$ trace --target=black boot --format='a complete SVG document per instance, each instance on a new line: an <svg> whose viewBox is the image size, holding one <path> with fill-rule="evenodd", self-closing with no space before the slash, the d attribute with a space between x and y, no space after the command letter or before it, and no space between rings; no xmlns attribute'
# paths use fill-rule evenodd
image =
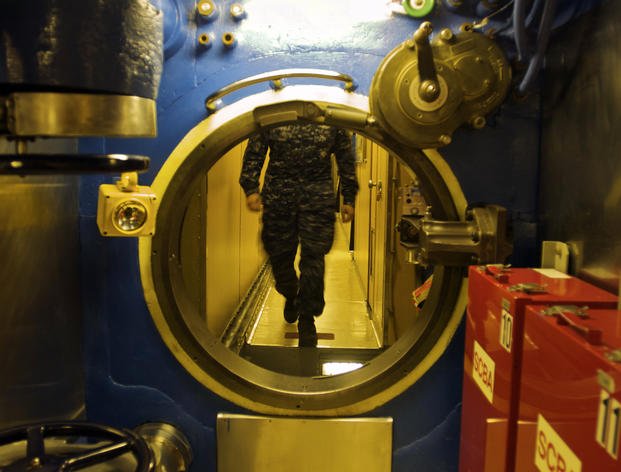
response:
<svg viewBox="0 0 621 472"><path fill-rule="evenodd" d="M299 347L316 347L318 339L317 334L316 328L314 322L314 317L304 317L300 316L298 323L299 343Z"/></svg>
<svg viewBox="0 0 621 472"><path fill-rule="evenodd" d="M297 322L299 315L298 311L296 297L292 298L287 298L285 303L284 310L284 318L286 322L291 324Z"/></svg>

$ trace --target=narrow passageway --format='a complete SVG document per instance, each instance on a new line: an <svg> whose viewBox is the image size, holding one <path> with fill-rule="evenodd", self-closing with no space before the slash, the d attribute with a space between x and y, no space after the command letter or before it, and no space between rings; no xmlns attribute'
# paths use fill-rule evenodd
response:
<svg viewBox="0 0 621 472"><path fill-rule="evenodd" d="M334 246L326 258L325 291L326 304L322 315L315 319L319 338L318 348L344 348L379 349L381 345L368 315L367 305L359 274L348 247L346 232L349 232L350 225L344 225L339 221L336 225ZM283 317L284 299L271 285L260 308L260 312L247 341L251 346L297 346L297 325L286 323Z"/></svg>

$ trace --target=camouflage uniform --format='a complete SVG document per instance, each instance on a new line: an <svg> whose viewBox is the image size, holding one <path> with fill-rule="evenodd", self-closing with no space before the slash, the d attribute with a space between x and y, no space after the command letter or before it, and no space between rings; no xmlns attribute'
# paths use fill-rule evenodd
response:
<svg viewBox="0 0 621 472"><path fill-rule="evenodd" d="M291 124L267 130L249 140L239 181L247 196L259 192L259 178L269 146L270 157L261 194L263 206L263 221L262 240L269 257L276 284L276 290L289 300L296 298L301 320L320 315L324 307L324 257L333 244L336 203L333 187L330 155L335 153L344 203L353 206L358 187L355 172L355 157L352 150L351 137L346 131L328 126L309 124ZM299 282L293 265L299 243L301 247L300 276Z"/></svg>

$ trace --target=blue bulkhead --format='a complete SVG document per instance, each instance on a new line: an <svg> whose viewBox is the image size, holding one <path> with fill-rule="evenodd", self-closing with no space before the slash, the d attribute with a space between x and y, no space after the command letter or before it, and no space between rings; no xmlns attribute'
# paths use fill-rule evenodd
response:
<svg viewBox="0 0 621 472"><path fill-rule="evenodd" d="M386 54L413 34L421 20L400 14L389 14L383 1L358 2L259 0L241 2L247 13L241 20L229 15L230 1L215 1L219 13L211 20L197 15L194 0L161 0L164 17L164 65L157 101L158 137L153 139L82 139L79 147L82 152L133 153L151 156L150 170L141 176L141 184L149 184L171 151L189 130L206 117L204 99L223 86L246 77L272 70L303 67L333 70L352 75L359 84L358 92L367 94L376 69ZM110 177L83 177L80 192L80 209L88 419L129 428L148 421L164 421L178 425L191 441L195 457L193 470L216 471L216 415L220 412L245 412L240 408L208 391L185 371L166 348L154 326L142 294L136 239L100 237L96 223L97 185L112 182ZM501 204L511 211L515 245L513 264L530 266L536 262L537 208L540 126L540 100L536 91L524 98L510 97L482 130L461 129L454 134L452 144L440 150L454 171L469 201ZM394 417L393 470L453 471L457 469L463 352L463 332L461 328L442 357L415 386L368 415ZM437 31L447 26L457 31L463 23L477 21L477 1L467 1L461 9L450 9L441 1L427 18ZM510 8L490 21L511 61L516 58ZM555 27L592 7L597 1L559 1ZM224 47L220 37L230 32L236 40L234 47ZM199 36L209 34L211 45L199 44Z"/></svg>

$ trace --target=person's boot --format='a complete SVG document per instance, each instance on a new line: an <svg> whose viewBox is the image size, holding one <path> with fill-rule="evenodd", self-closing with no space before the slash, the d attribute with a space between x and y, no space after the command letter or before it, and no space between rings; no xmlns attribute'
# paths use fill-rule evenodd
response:
<svg viewBox="0 0 621 472"><path fill-rule="evenodd" d="M284 310L284 318L286 322L290 324L295 323L298 319L299 315L297 306L297 302L295 297L291 298L287 298L285 303Z"/></svg>
<svg viewBox="0 0 621 472"><path fill-rule="evenodd" d="M316 328L314 322L314 317L304 317L300 316L298 323L299 343L299 347L316 347L318 339L317 334Z"/></svg>

